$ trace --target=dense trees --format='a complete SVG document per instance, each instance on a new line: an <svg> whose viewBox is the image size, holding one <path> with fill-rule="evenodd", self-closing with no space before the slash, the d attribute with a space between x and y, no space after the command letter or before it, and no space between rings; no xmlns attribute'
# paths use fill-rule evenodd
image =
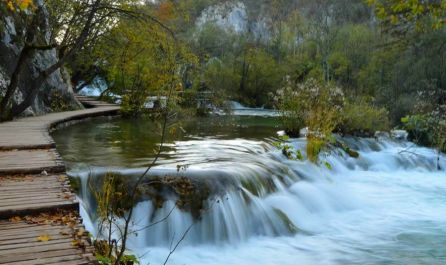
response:
<svg viewBox="0 0 446 265"><path fill-rule="evenodd" d="M445 1L439 0L422 1L418 0L413 1L407 0L367 0L368 4L375 6L377 17L380 18L386 27L386 29L395 34L405 34L414 30L421 31L427 28L440 29L446 25L446 5Z"/></svg>
<svg viewBox="0 0 446 265"><path fill-rule="evenodd" d="M387 109L393 126L399 124L402 117L418 111L413 107L427 101L431 104L442 105L446 100L446 52L445 1L369 0L335 0L299 1L291 0L257 1L248 0L234 1L198 0L145 2L128 0L65 1L47 1L53 38L51 42L43 43L40 38L29 36L22 37L33 41L26 42L21 57L26 64L36 49L56 49L60 60L55 66L42 71L42 78L63 65L69 65L75 84L87 83L98 75L106 78L114 95L124 96L131 112L139 112L147 95L162 95L167 84L174 85L192 100L195 93L210 93L218 104L227 99L234 99L251 106L273 106L271 95L290 81L296 85L310 79L334 84L342 88L349 101L365 100L371 105ZM15 84L11 82L1 103L2 114L16 115L27 106L28 100L14 105L9 95L13 94ZM21 8L32 6L31 17L39 17L38 6L32 1L10 0L4 2L7 12L20 12ZM20 59L15 73L11 81L20 77ZM244 25L242 30L235 30L234 24ZM216 5L221 15L214 15ZM431 97L419 97L428 93ZM29 90L36 91L37 86Z"/></svg>
<svg viewBox="0 0 446 265"><path fill-rule="evenodd" d="M149 23L143 20L122 19L106 36L95 48L96 66L103 70L109 82L109 87L107 91L115 95L121 95L123 112L132 115L138 115L142 110L146 101L149 96L166 96L166 91L170 91L173 86L173 91L182 91L182 85L181 77L178 73L183 66L193 62L195 58L182 44L177 42L171 34L162 28L159 24Z"/></svg>
<svg viewBox="0 0 446 265"><path fill-rule="evenodd" d="M440 1L352 1L334 0L300 1L284 0L265 3L246 1L240 1L246 5L248 30L241 33L219 25L210 21L204 26L192 25L188 35L182 35L183 40L189 42L200 59L200 67L204 73L212 72L217 61L226 80L221 82L212 82L207 74L199 77L205 83L229 97L254 106L271 105L271 98L265 95L282 87L288 75L296 84L310 78L335 83L343 88L348 98L366 97L371 104L387 108L393 124L398 124L401 117L413 111L413 107L420 98L415 95L426 90L445 90L445 48L446 36L444 26L444 4ZM403 25L406 29L403 34L400 30ZM210 1L208 6L212 6L214 2ZM393 17L397 12L398 20Z"/></svg>

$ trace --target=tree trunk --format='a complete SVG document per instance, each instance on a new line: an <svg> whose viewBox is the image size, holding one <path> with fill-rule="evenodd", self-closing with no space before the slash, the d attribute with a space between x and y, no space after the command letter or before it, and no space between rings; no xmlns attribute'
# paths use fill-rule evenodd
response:
<svg viewBox="0 0 446 265"><path fill-rule="evenodd" d="M10 82L7 88L5 95L0 103L0 122L14 117L10 111L11 100L15 93L18 87L20 80L20 76L22 72L25 68L29 59L33 54L36 38L38 28L44 14L41 6L39 6L36 11L30 23L27 27L24 42L24 46L20 52L15 69L11 75Z"/></svg>
<svg viewBox="0 0 446 265"><path fill-rule="evenodd" d="M34 84L25 98L21 103L12 107L11 112L11 117L15 117L19 115L24 112L27 108L31 106L32 103L36 97L38 93L40 88L44 83L47 77L46 75L40 75L35 79Z"/></svg>
<svg viewBox="0 0 446 265"><path fill-rule="evenodd" d="M29 91L22 103L12 107L9 117L14 117L20 115L24 111L30 106L37 95L41 87L44 83L47 77L62 67L68 60L72 59L73 55L83 46L90 32L90 28L93 22L96 13L100 5L101 0L96 0L93 5L88 15L88 18L84 26L82 31L75 42L74 46L54 64L49 67L40 73L33 83L33 87L30 87ZM36 20L38 23L38 15L36 15L34 19L32 25ZM17 72L17 78L18 80L21 72ZM38 13L41 14L42 12Z"/></svg>
<svg viewBox="0 0 446 265"><path fill-rule="evenodd" d="M32 53L28 46L25 46L22 50L20 54L18 59L17 64L11 76L9 85L8 86L5 95L0 103L0 121L9 120L12 116L10 110L10 106L11 100L15 93L17 89L20 79L20 75L24 68L26 67L28 59Z"/></svg>

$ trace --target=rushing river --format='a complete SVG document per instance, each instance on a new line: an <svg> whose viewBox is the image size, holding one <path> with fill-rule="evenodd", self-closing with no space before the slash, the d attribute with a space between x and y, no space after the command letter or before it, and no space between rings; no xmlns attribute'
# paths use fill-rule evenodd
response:
<svg viewBox="0 0 446 265"><path fill-rule="evenodd" d="M130 248L142 256L143 264L163 264L172 242L177 242L187 229L192 227L167 264L188 265L315 265L324 264L354 265L374 264L391 265L446 264L446 157L442 155L438 166L436 150L414 146L412 143L385 138L375 139L346 139L350 146L359 151L360 157L356 159L335 151L323 158L333 169L303 161L289 161L273 145L273 138L280 127L273 117L229 117L199 118L181 122L168 137L166 147L152 174L166 174L191 178L211 185L216 192L205 202L206 209L198 220L189 213L176 208L173 200L166 201L161 209L155 209L150 201L142 201L136 207L135 230L168 216L167 220L141 232L130 240ZM55 131L53 135L59 150L70 169L70 174L83 179L112 170L131 175L140 174L152 160L154 151L159 142L158 125L145 120L96 119ZM89 195L85 186L79 196L84 203L83 216L88 229L95 231L93 209L88 205ZM292 139L291 143L296 149L305 150L305 139ZM177 171L177 166L184 166L184 170Z"/></svg>

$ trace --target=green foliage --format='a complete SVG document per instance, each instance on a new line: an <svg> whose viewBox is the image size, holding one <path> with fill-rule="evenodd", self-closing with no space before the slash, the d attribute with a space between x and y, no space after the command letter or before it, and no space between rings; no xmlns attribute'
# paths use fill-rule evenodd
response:
<svg viewBox="0 0 446 265"><path fill-rule="evenodd" d="M276 102L276 107L281 113L280 117L283 125L287 134L294 137L298 137L299 135L300 129L304 127L305 121L303 113L303 109L301 105L299 94L294 91L288 79L287 86L277 91L274 97L274 101Z"/></svg>
<svg viewBox="0 0 446 265"><path fill-rule="evenodd" d="M288 133L296 135L303 126L308 127L309 131L307 138L307 156L310 161L317 163L320 153L328 148L328 145L333 144L335 140L332 135L333 131L337 128L342 121L342 115L345 102L344 95L341 89L329 83L325 83L310 79L303 83L294 84L288 79L285 87L277 91L274 98L278 108L281 112L281 116ZM285 154L288 154L289 150L285 148Z"/></svg>
<svg viewBox="0 0 446 265"><path fill-rule="evenodd" d="M446 25L446 2L441 0L437 1L409 0L367 0L367 3L374 6L378 17L384 22L387 27L391 27L399 32L406 32L411 29L415 29L419 31L424 30L427 25L434 29L440 29Z"/></svg>
<svg viewBox="0 0 446 265"><path fill-rule="evenodd" d="M311 162L316 163L317 163L319 159L319 155L327 145L327 142L321 137L310 136L308 137L307 138L307 147L306 149L308 158Z"/></svg>
<svg viewBox="0 0 446 265"><path fill-rule="evenodd" d="M101 255L97 254L95 256L97 260L100 265L112 265L114 264L111 258Z"/></svg>
<svg viewBox="0 0 446 265"><path fill-rule="evenodd" d="M90 183L97 205L97 212L99 220L106 222L113 216L122 217L130 208L134 206L131 200L130 191L130 184L128 180L123 176L109 173L103 176L103 177L95 179L95 183L101 183L102 186L99 188L95 187L96 184Z"/></svg>
<svg viewBox="0 0 446 265"><path fill-rule="evenodd" d="M432 30L430 18L440 18L442 6L435 2L412 1L402 0L383 1L379 0L368 2L377 10L383 6L387 12L401 12L400 21L391 28L405 27L410 28L415 18L427 30L394 39L394 35L384 33L374 25L373 20L370 16L371 7L363 0L346 1L302 1L295 3L288 1L258 2L242 1L247 7L249 22L254 23L259 16L267 18L268 29L260 35L257 31L238 32L222 26L214 21L208 21L198 27L194 23L200 12L218 2L213 0L187 0L171 5L172 1L164 1L153 5L164 21L179 31L180 41L190 46L199 59L196 71L189 76L194 91L198 92L200 87L204 87L218 96L212 98L217 106L226 99L236 100L250 106L272 106L271 101L266 95L282 87L287 75L293 83L302 83L309 79L334 83L342 87L345 94L352 98L371 97L376 99L374 106L387 108L393 125L399 123L401 117L411 112L411 106L417 102L416 94L419 88L423 87L421 80L436 80L438 88L445 90L446 76L442 63L446 58L445 49L441 49L445 40L444 28ZM411 20L405 18L411 12L419 12L419 5L430 6ZM291 123L286 127L299 127L299 121L294 120L295 124ZM384 20L385 16L378 16ZM269 8L263 9L266 4Z"/></svg>
<svg viewBox="0 0 446 265"><path fill-rule="evenodd" d="M201 81L205 86L204 90L211 92L211 100L214 105L218 106L222 106L225 100L228 96L228 94L233 94L230 96L234 96L234 88L238 86L240 81L240 75L234 69L230 64L227 59L223 61L215 57L210 59L204 67ZM195 83L201 83L200 81Z"/></svg>
<svg viewBox="0 0 446 265"><path fill-rule="evenodd" d="M140 264L139 260L138 259L135 255L124 255L122 258L122 263L125 265L133 265Z"/></svg>
<svg viewBox="0 0 446 265"><path fill-rule="evenodd" d="M120 262L117 264L122 265L135 265L140 264L139 260L138 259L135 255L123 255ZM108 257L108 256L97 253L96 253L95 257L100 265L112 265L116 264L116 260L113 258Z"/></svg>
<svg viewBox="0 0 446 265"><path fill-rule="evenodd" d="M347 101L342 113L342 121L339 126L339 131L344 134L354 135L361 136L373 136L376 131L390 131L390 124L388 111L382 107L380 108L373 105L370 101L363 98L358 98L351 100Z"/></svg>
<svg viewBox="0 0 446 265"><path fill-rule="evenodd" d="M282 150L282 154L291 160L297 160L301 161L305 159L304 158L303 155L301 151L297 149L297 150L291 145L290 145L286 142L289 140L289 136L286 135L284 136L279 137L279 141L274 143L274 144L278 149Z"/></svg>
<svg viewBox="0 0 446 265"><path fill-rule="evenodd" d="M34 6L33 0L2 0L0 4L1 5L3 6L4 5L9 11L14 12L24 11L30 8L33 8Z"/></svg>
<svg viewBox="0 0 446 265"><path fill-rule="evenodd" d="M330 163L326 161L324 161L324 164L327 169L332 170L332 167Z"/></svg>
<svg viewBox="0 0 446 265"><path fill-rule="evenodd" d="M77 195L81 190L81 179L76 177L70 177L69 175L70 187Z"/></svg>
<svg viewBox="0 0 446 265"><path fill-rule="evenodd" d="M330 77L343 87L345 93L349 93L351 96L366 93L365 88L359 82L359 77L361 70L365 68L370 62L372 51L379 39L378 34L374 33L370 28L364 25L347 24L339 29L339 31L333 45L333 50L328 57L328 63L331 69Z"/></svg>
<svg viewBox="0 0 446 265"><path fill-rule="evenodd" d="M420 114L403 117L401 121L402 121L404 127L409 133L409 137L415 142L422 145L428 146L435 147L442 151L442 152L446 152L446 117L444 113L444 107L443 112L439 113L434 112L426 114Z"/></svg>
<svg viewBox="0 0 446 265"><path fill-rule="evenodd" d="M281 112L281 116L287 131L297 134L303 125L307 126L312 134L317 135L317 137L326 138L331 136L331 134L341 121L341 116L344 104L344 95L341 89L328 83L325 83L310 79L303 83L296 84L287 79L286 86L276 92L274 99L278 108Z"/></svg>
<svg viewBox="0 0 446 265"><path fill-rule="evenodd" d="M273 56L261 49L249 49L244 57L242 64L246 70L242 69L242 78L239 93L243 96L239 99L244 103L251 106L260 106L268 104L269 94L281 87L282 80L285 74L282 67L273 57Z"/></svg>
<svg viewBox="0 0 446 265"><path fill-rule="evenodd" d="M194 34L196 35L192 43L194 52L195 52L203 58L222 57L226 54L226 51L230 49L232 44L236 40L237 36L213 23L206 23Z"/></svg>
<svg viewBox="0 0 446 265"><path fill-rule="evenodd" d="M53 112L57 112L66 111L72 110L72 107L70 103L71 100L69 95L65 93L62 93L58 90L54 90L56 91L53 91L49 97L50 97L50 105Z"/></svg>
<svg viewBox="0 0 446 265"><path fill-rule="evenodd" d="M125 254L112 236L113 231L118 231L120 238L116 239L122 242L127 239L123 235L124 225L118 220L121 218L127 218L126 213L133 207L136 202L132 195L133 188L132 186L133 182L126 176L109 173L101 177L94 178L94 180L90 179L90 189L94 196L97 206L96 212L99 225L99 238L94 241L96 256L100 264L128 265L139 264L138 259L133 255L129 255ZM107 240L102 240L103 236Z"/></svg>
<svg viewBox="0 0 446 265"><path fill-rule="evenodd" d="M166 96L172 91L175 93L169 95L173 98L176 92L182 89L181 77L178 73L181 65L193 63L195 57L188 52L186 48L175 41L166 30L157 24L149 23L139 20L123 19L110 33L97 49L98 57L102 63L101 68L106 70L107 74L107 78L112 86L110 92L122 96L122 112L127 115L131 116L135 116L139 114L144 110L144 106L149 96ZM169 102L176 102L174 99Z"/></svg>

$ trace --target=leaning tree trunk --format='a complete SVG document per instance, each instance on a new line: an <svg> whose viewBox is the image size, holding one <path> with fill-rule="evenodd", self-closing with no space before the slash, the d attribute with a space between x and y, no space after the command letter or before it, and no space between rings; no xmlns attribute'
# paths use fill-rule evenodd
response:
<svg viewBox="0 0 446 265"><path fill-rule="evenodd" d="M11 75L9 84L7 87L6 92L3 98L0 103L0 121L12 118L13 116L10 110L11 102L14 95L18 87L20 80L21 74L28 64L30 59L34 53L34 48L38 32L39 24L42 20L44 13L41 6L39 6L36 11L30 23L27 27L26 33L24 41L24 46L20 52L16 65Z"/></svg>
<svg viewBox="0 0 446 265"><path fill-rule="evenodd" d="M91 27L93 23L95 15L100 7L101 0L96 0L93 4L91 9L89 12L87 20L80 34L77 38L72 48L65 54L60 57L58 61L46 69L40 72L40 74L30 83L31 85L25 98L22 102L17 105L13 106L10 112L8 110L8 103L16 90L18 85L18 81L24 64L30 56L26 54L27 56L21 63L16 70L20 70L15 72L17 81L13 83L11 82L7 92L9 92L9 98L4 97L5 103L2 102L1 108L2 107L0 116L4 116L4 113L9 113L8 118L16 117L25 111L32 103L36 97L40 89L48 77L59 69L72 58L77 51L81 49L89 35ZM41 7L34 17L31 25L30 32L34 34L32 38L34 42L37 27L40 17L43 13ZM55 48L55 45L46 45L42 46L34 45L29 45L28 47L31 51L38 50L47 50ZM3 105L5 105L5 110L3 110ZM26 49L26 44L24 50Z"/></svg>
<svg viewBox="0 0 446 265"><path fill-rule="evenodd" d="M19 104L12 107L10 113L11 113L10 117L16 117L25 111L32 104L36 97L39 91L40 87L42 87L45 82L46 78L47 80L47 75L40 74L33 82L33 84L28 94L26 95L24 100Z"/></svg>
<svg viewBox="0 0 446 265"><path fill-rule="evenodd" d="M17 64L11 76L10 81L5 94L3 98L0 103L0 121L9 119L13 116L10 110L11 100L15 93L17 89L20 78L20 75L26 66L29 58L32 53L30 49L26 45L22 50L20 54L18 59Z"/></svg>

